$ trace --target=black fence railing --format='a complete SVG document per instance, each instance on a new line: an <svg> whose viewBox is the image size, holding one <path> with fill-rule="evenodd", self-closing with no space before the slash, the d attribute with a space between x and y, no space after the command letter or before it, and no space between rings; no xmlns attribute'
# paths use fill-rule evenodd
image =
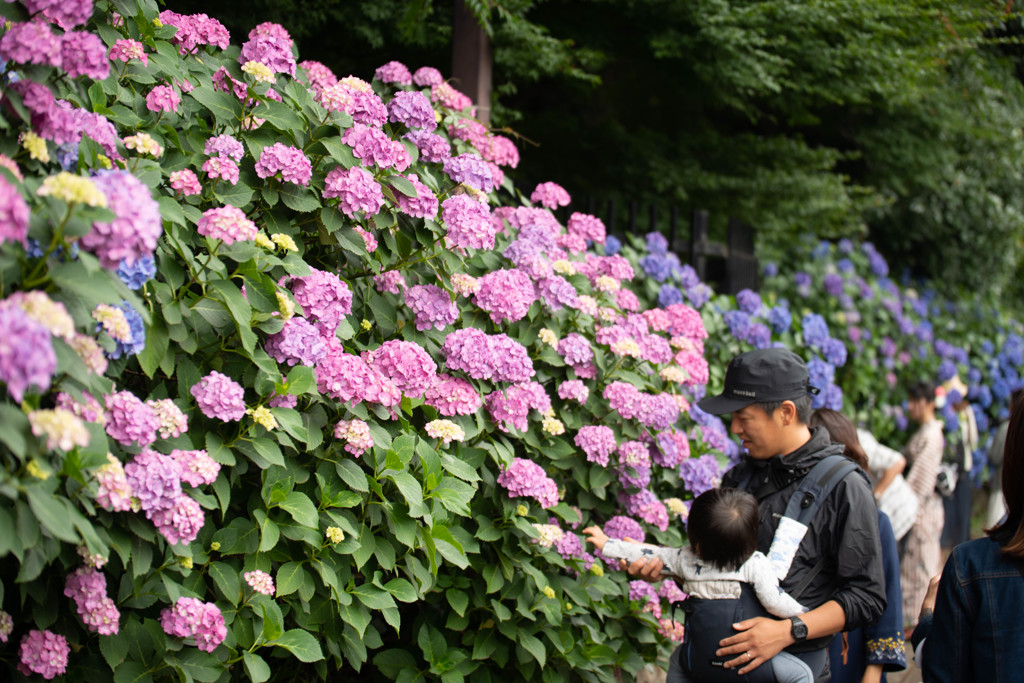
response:
<svg viewBox="0 0 1024 683"><path fill-rule="evenodd" d="M642 207L638 201L631 201L624 207L615 199L608 199L600 209L597 200L592 196L585 201L586 212L603 219L609 234L621 237L625 235L641 236L651 232L659 232L667 238L671 250L692 266L701 280L711 285L719 292L734 294L745 288L757 289L759 269L754 252L754 228L733 216L728 218L726 243L714 241L709 237L709 212L705 210L692 210L688 221L681 219L679 206L667 207L650 204ZM565 211L565 219L571 212L581 209L570 206Z"/></svg>

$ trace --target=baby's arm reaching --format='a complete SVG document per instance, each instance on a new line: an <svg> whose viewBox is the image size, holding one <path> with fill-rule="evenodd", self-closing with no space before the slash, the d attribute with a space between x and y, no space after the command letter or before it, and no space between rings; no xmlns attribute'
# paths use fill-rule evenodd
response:
<svg viewBox="0 0 1024 683"><path fill-rule="evenodd" d="M782 618L786 618L802 614L808 610L782 589L768 559L758 551L743 565L744 580L752 585L760 602L770 614Z"/></svg>
<svg viewBox="0 0 1024 683"><path fill-rule="evenodd" d="M642 557L656 557L661 560L664 566L662 576L672 575L681 577L682 568L685 562L685 558L690 549L686 548L676 549L644 544L629 542L613 539L608 539L601 552L610 559L624 559L628 564Z"/></svg>

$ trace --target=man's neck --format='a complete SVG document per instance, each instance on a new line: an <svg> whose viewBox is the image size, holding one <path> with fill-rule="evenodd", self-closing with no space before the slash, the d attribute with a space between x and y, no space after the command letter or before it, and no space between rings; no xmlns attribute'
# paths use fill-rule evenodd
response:
<svg viewBox="0 0 1024 683"><path fill-rule="evenodd" d="M784 457L797 451L809 442L811 438L811 432L810 428L802 424L792 428L792 435L787 435L788 437L784 444L780 457Z"/></svg>

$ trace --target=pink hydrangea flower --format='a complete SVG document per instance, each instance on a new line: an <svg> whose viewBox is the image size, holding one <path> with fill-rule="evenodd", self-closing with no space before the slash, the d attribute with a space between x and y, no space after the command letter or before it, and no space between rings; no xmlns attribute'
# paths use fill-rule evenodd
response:
<svg viewBox="0 0 1024 683"><path fill-rule="evenodd" d="M173 449L170 455L179 465L181 480L191 486L196 487L205 484L211 484L216 480L221 467L215 460L209 456L206 450L185 450Z"/></svg>
<svg viewBox="0 0 1024 683"><path fill-rule="evenodd" d="M0 243L7 241L15 242L25 246L29 224L29 211L28 206L18 189L0 175Z"/></svg>
<svg viewBox="0 0 1024 683"><path fill-rule="evenodd" d="M233 185L238 183L240 175L240 170L236 162L229 158L225 157L213 157L205 161L202 166L202 170L207 173L209 179L222 179Z"/></svg>
<svg viewBox="0 0 1024 683"><path fill-rule="evenodd" d="M61 66L61 47L60 38L51 31L49 24L43 21L36 20L27 22L14 22L0 39L0 58L6 61L21 64L36 64Z"/></svg>
<svg viewBox="0 0 1024 683"><path fill-rule="evenodd" d="M187 417L170 398L146 401L157 417L159 425L158 430L160 438L164 439L175 438L186 432L188 428L188 421Z"/></svg>
<svg viewBox="0 0 1024 683"><path fill-rule="evenodd" d="M126 63L133 59L137 59L141 61L144 66L148 66L148 55L146 54L144 45L140 42L132 39L118 39L110 49L108 53L109 60L118 60Z"/></svg>
<svg viewBox="0 0 1024 683"><path fill-rule="evenodd" d="M154 112L159 112L170 111L177 112L181 99L173 87L166 85L160 85L155 87L147 94L146 99L147 109Z"/></svg>
<svg viewBox="0 0 1024 683"><path fill-rule="evenodd" d="M464 379L444 374L439 374L432 385L427 389L424 395L424 402L437 410L441 414L446 416L474 414L479 408L482 402L482 398L473 385Z"/></svg>
<svg viewBox="0 0 1024 683"><path fill-rule="evenodd" d="M447 237L449 245L463 248L494 249L495 226L491 219L489 207L466 194L460 194L449 197L442 203L442 219L448 228Z"/></svg>
<svg viewBox="0 0 1024 683"><path fill-rule="evenodd" d="M598 218L594 216L577 212L573 212L567 224L567 230L571 233L599 244L604 244L606 239L606 229L604 223Z"/></svg>
<svg viewBox="0 0 1024 683"><path fill-rule="evenodd" d="M405 302L415 316L416 328L421 331L433 328L440 330L455 322L459 316L458 308L447 291L435 285L417 285L406 290L405 297Z"/></svg>
<svg viewBox="0 0 1024 683"><path fill-rule="evenodd" d="M361 161L363 166L375 165L382 169L393 168L398 171L402 171L407 168L411 160L405 146L389 137L381 129L356 122L342 135L342 142L352 148L354 156Z"/></svg>
<svg viewBox="0 0 1024 683"><path fill-rule="evenodd" d="M334 432L335 438L346 441L345 450L357 458L367 450L373 447L373 440L367 423L362 420L354 419L349 421L341 420L336 424Z"/></svg>
<svg viewBox="0 0 1024 683"><path fill-rule="evenodd" d="M211 653L225 638L227 634L223 615L214 603L206 603L194 598L179 598L172 607L161 610L161 626L168 635L185 638L193 636L198 649Z"/></svg>
<svg viewBox="0 0 1024 683"><path fill-rule="evenodd" d="M488 312L493 322L497 324L504 321L515 322L525 317L536 298L535 288L529 274L517 269L502 269L488 273L479 279L480 289L474 294L474 302L482 309Z"/></svg>
<svg viewBox="0 0 1024 683"><path fill-rule="evenodd" d="M587 338L577 333L570 333L564 337L559 341L557 350L560 355L562 355L566 363L572 366L580 366L585 365L592 361L594 357L593 351Z"/></svg>
<svg viewBox="0 0 1024 683"><path fill-rule="evenodd" d="M106 415L106 434L123 445L137 444L141 446L147 446L155 441L161 423L152 408L128 391L120 391L105 397Z"/></svg>
<svg viewBox="0 0 1024 683"><path fill-rule="evenodd" d="M293 278L290 288L297 304L301 306L306 318L312 320L323 335L327 337L333 337L342 318L352 312L352 290L336 275L310 267L311 274L307 276Z"/></svg>
<svg viewBox="0 0 1024 683"><path fill-rule="evenodd" d="M205 522L205 515L199 503L187 495L180 495L172 506L160 509L152 508L146 511L147 518L152 522L159 532L171 545L186 544L194 541Z"/></svg>
<svg viewBox="0 0 1024 683"><path fill-rule="evenodd" d="M436 375L436 365L428 353L416 343L398 340L389 340L367 354L366 359L369 366L391 381L405 395L414 398L421 396L434 382Z"/></svg>
<svg viewBox="0 0 1024 683"><path fill-rule="evenodd" d="M304 186L309 184L312 171L312 164L302 151L295 147L285 145L281 143L274 144L264 148L255 166L256 173L260 178L277 177L285 181Z"/></svg>
<svg viewBox="0 0 1024 683"><path fill-rule="evenodd" d="M383 194L380 186L369 172L361 168L355 167L348 169L337 167L329 172L325 180L324 199L340 198L339 209L351 218L358 212L364 212L367 216L377 214L385 202Z"/></svg>
<svg viewBox="0 0 1024 683"><path fill-rule="evenodd" d="M259 231L257 227L240 208L228 206L209 209L204 212L197 225L197 232L202 235L221 240L226 244L232 244L237 241L249 241L254 239Z"/></svg>
<svg viewBox="0 0 1024 683"><path fill-rule="evenodd" d="M182 494L180 482L180 467L175 459L145 448L124 468L126 478L132 494L139 500L140 507L145 511L166 509L173 507Z"/></svg>
<svg viewBox="0 0 1024 683"><path fill-rule="evenodd" d="M526 431L528 424L527 420L531 409L544 413L551 409L550 399L540 384L536 382L525 382L512 385L505 390L492 392L485 397L485 403L492 419L501 431L507 432L509 427L522 431Z"/></svg>
<svg viewBox="0 0 1024 683"><path fill-rule="evenodd" d="M17 668L22 674L29 676L35 673L48 680L64 673L66 669L70 650L66 638L47 630L43 631L32 629L21 640L19 652L20 660Z"/></svg>
<svg viewBox="0 0 1024 683"><path fill-rule="evenodd" d="M113 455L107 454L108 463L97 469L96 476L98 485L97 502L105 509L115 511L126 511L131 509L131 500L132 492L122 465Z"/></svg>
<svg viewBox="0 0 1024 683"><path fill-rule="evenodd" d="M327 339L327 353L322 361L315 368L318 388L321 393L343 402L354 402L367 401L381 404L386 407L397 405L401 400L401 391L386 377L372 368L360 357L345 353L340 341L335 336Z"/></svg>
<svg viewBox="0 0 1024 683"><path fill-rule="evenodd" d="M104 635L118 634L120 613L115 604L107 595L106 576L95 568L83 566L67 576L63 595L75 601L78 614L89 630Z"/></svg>
<svg viewBox="0 0 1024 683"><path fill-rule="evenodd" d="M396 83L400 85L408 85L412 84L412 75L407 67L399 61L391 61L375 69L375 78L384 83Z"/></svg>
<svg viewBox="0 0 1024 683"><path fill-rule="evenodd" d="M513 142L504 136L497 135L491 136L488 140L488 144L477 147L484 159L488 160L498 166L505 166L513 168L517 167L520 160L520 156L518 150ZM495 184L500 186L500 182L496 179Z"/></svg>
<svg viewBox="0 0 1024 683"><path fill-rule="evenodd" d="M406 287L404 277L399 270L389 270L373 277L374 284L378 292L385 293L397 294Z"/></svg>
<svg viewBox="0 0 1024 683"><path fill-rule="evenodd" d="M244 390L241 385L220 372L212 371L191 388L190 392L195 399L200 409L205 416L227 422L241 420L245 413Z"/></svg>
<svg viewBox="0 0 1024 683"><path fill-rule="evenodd" d="M587 461L596 463L604 467L608 465L610 455L616 450L616 440L613 432L609 427L601 425L588 425L580 428L573 442L586 453Z"/></svg>
<svg viewBox="0 0 1024 683"><path fill-rule="evenodd" d="M287 30L278 24L270 22L263 22L256 27L248 34L249 40L243 44L239 58L239 63L244 64L250 61L262 63L276 73L286 73L294 78L296 70L296 61L292 50L293 42Z"/></svg>
<svg viewBox="0 0 1024 683"><path fill-rule="evenodd" d="M319 62L311 60L306 60L298 64L298 67L304 70L307 81L317 95L318 93L326 87L332 85L337 82L337 78L330 68Z"/></svg>
<svg viewBox="0 0 1024 683"><path fill-rule="evenodd" d="M246 572L243 575L246 582L255 592L269 596L274 594L275 588L273 578L265 572L258 570Z"/></svg>
<svg viewBox="0 0 1024 683"><path fill-rule="evenodd" d="M80 238L79 243L82 248L95 254L104 268L116 271L122 260L135 262L145 256L151 256L163 231L159 204L153 198L149 188L133 175L124 170L101 171L92 178L93 182L107 197L108 207L116 216L111 222L94 222L89 232Z"/></svg>
<svg viewBox="0 0 1024 683"><path fill-rule="evenodd" d="M494 180L488 164L476 154L461 154L444 161L443 172L454 182L464 184L474 189L484 192L491 192L494 187Z"/></svg>
<svg viewBox="0 0 1024 683"><path fill-rule="evenodd" d="M226 134L223 134L207 139L204 145L204 153L209 156L227 157L237 162L241 160L244 155L244 148L241 142L230 135Z"/></svg>
<svg viewBox="0 0 1024 683"><path fill-rule="evenodd" d="M521 458L514 458L512 464L498 476L497 482L507 489L510 497L527 497L534 498L543 508L550 508L558 503L558 491L557 486L553 480L549 478L541 467L532 461Z"/></svg>
<svg viewBox="0 0 1024 683"><path fill-rule="evenodd" d="M171 40L172 43L178 45L180 54L186 55L191 53L201 46L212 45L226 50L230 42L230 35L226 28L218 21L204 14L186 15L181 15L166 9L157 16L163 25L170 25L178 28L177 32Z"/></svg>
<svg viewBox="0 0 1024 683"><path fill-rule="evenodd" d="M177 192L184 196L192 196L200 194L202 189L196 174L190 168L171 172L169 179L171 188Z"/></svg>
<svg viewBox="0 0 1024 683"><path fill-rule="evenodd" d="M550 182L545 182L537 185L530 197L531 202L538 203L549 209L555 209L561 206L566 206L570 204L571 200L570 196L566 190L556 183Z"/></svg>
<svg viewBox="0 0 1024 683"><path fill-rule="evenodd" d="M412 129L420 129L432 132L437 126L435 112L428 98L418 91L399 91L387 105L388 117L391 122L401 123Z"/></svg>
<svg viewBox="0 0 1024 683"><path fill-rule="evenodd" d="M268 354L277 361L292 366L298 363L312 367L323 358L326 353L326 347L319 331L316 327L300 316L295 316L285 322L281 331L268 337L265 348Z"/></svg>
<svg viewBox="0 0 1024 683"><path fill-rule="evenodd" d="M420 182L417 174L407 174L402 176L412 184L417 193L416 197L410 197L399 191L394 192L398 205L399 210L410 216L425 218L434 218L438 211L439 202L431 190Z"/></svg>
<svg viewBox="0 0 1024 683"><path fill-rule="evenodd" d="M448 333L442 348L442 353L446 359L446 365L449 369L462 371L475 379L485 379L501 382L524 382L534 375L535 371L527 349L523 345L504 334L488 335L475 328L465 328Z"/></svg>
<svg viewBox="0 0 1024 683"><path fill-rule="evenodd" d="M85 23L91 18L93 11L93 0L64 0L57 2L53 0L24 0L24 4L30 15L35 15L42 11L43 16L67 31Z"/></svg>
<svg viewBox="0 0 1024 683"><path fill-rule="evenodd" d="M443 82L431 87L431 100L453 111L461 112L472 107L472 101L470 97L454 88L449 83Z"/></svg>
<svg viewBox="0 0 1024 683"><path fill-rule="evenodd" d="M441 73L438 69L431 67L420 67L412 76L412 82L421 87L438 85L443 82L443 77Z"/></svg>
<svg viewBox="0 0 1024 683"><path fill-rule="evenodd" d="M420 161L435 163L445 162L451 155L451 147L448 141L440 135L424 130L414 130L405 134L404 139L410 140L418 148Z"/></svg>
<svg viewBox="0 0 1024 683"><path fill-rule="evenodd" d="M589 388L580 380L566 380L559 385L557 395L564 400L573 400L582 404L586 403L589 396Z"/></svg>
<svg viewBox="0 0 1024 683"><path fill-rule="evenodd" d="M61 36L61 65L70 77L87 76L96 80L106 79L109 74L110 62L107 56L107 48L101 39L93 33L82 31L70 31Z"/></svg>
<svg viewBox="0 0 1024 683"><path fill-rule="evenodd" d="M353 226L353 230L363 239L365 248L368 253L372 253L377 249L378 245L376 237L371 233L359 226Z"/></svg>

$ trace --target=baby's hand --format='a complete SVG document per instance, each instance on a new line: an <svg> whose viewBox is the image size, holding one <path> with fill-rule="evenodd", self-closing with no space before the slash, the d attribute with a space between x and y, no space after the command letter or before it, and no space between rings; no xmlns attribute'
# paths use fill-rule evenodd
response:
<svg viewBox="0 0 1024 683"><path fill-rule="evenodd" d="M584 529L583 532L586 537L586 541L591 543L599 550L603 550L604 547L609 538L598 525L594 525Z"/></svg>

